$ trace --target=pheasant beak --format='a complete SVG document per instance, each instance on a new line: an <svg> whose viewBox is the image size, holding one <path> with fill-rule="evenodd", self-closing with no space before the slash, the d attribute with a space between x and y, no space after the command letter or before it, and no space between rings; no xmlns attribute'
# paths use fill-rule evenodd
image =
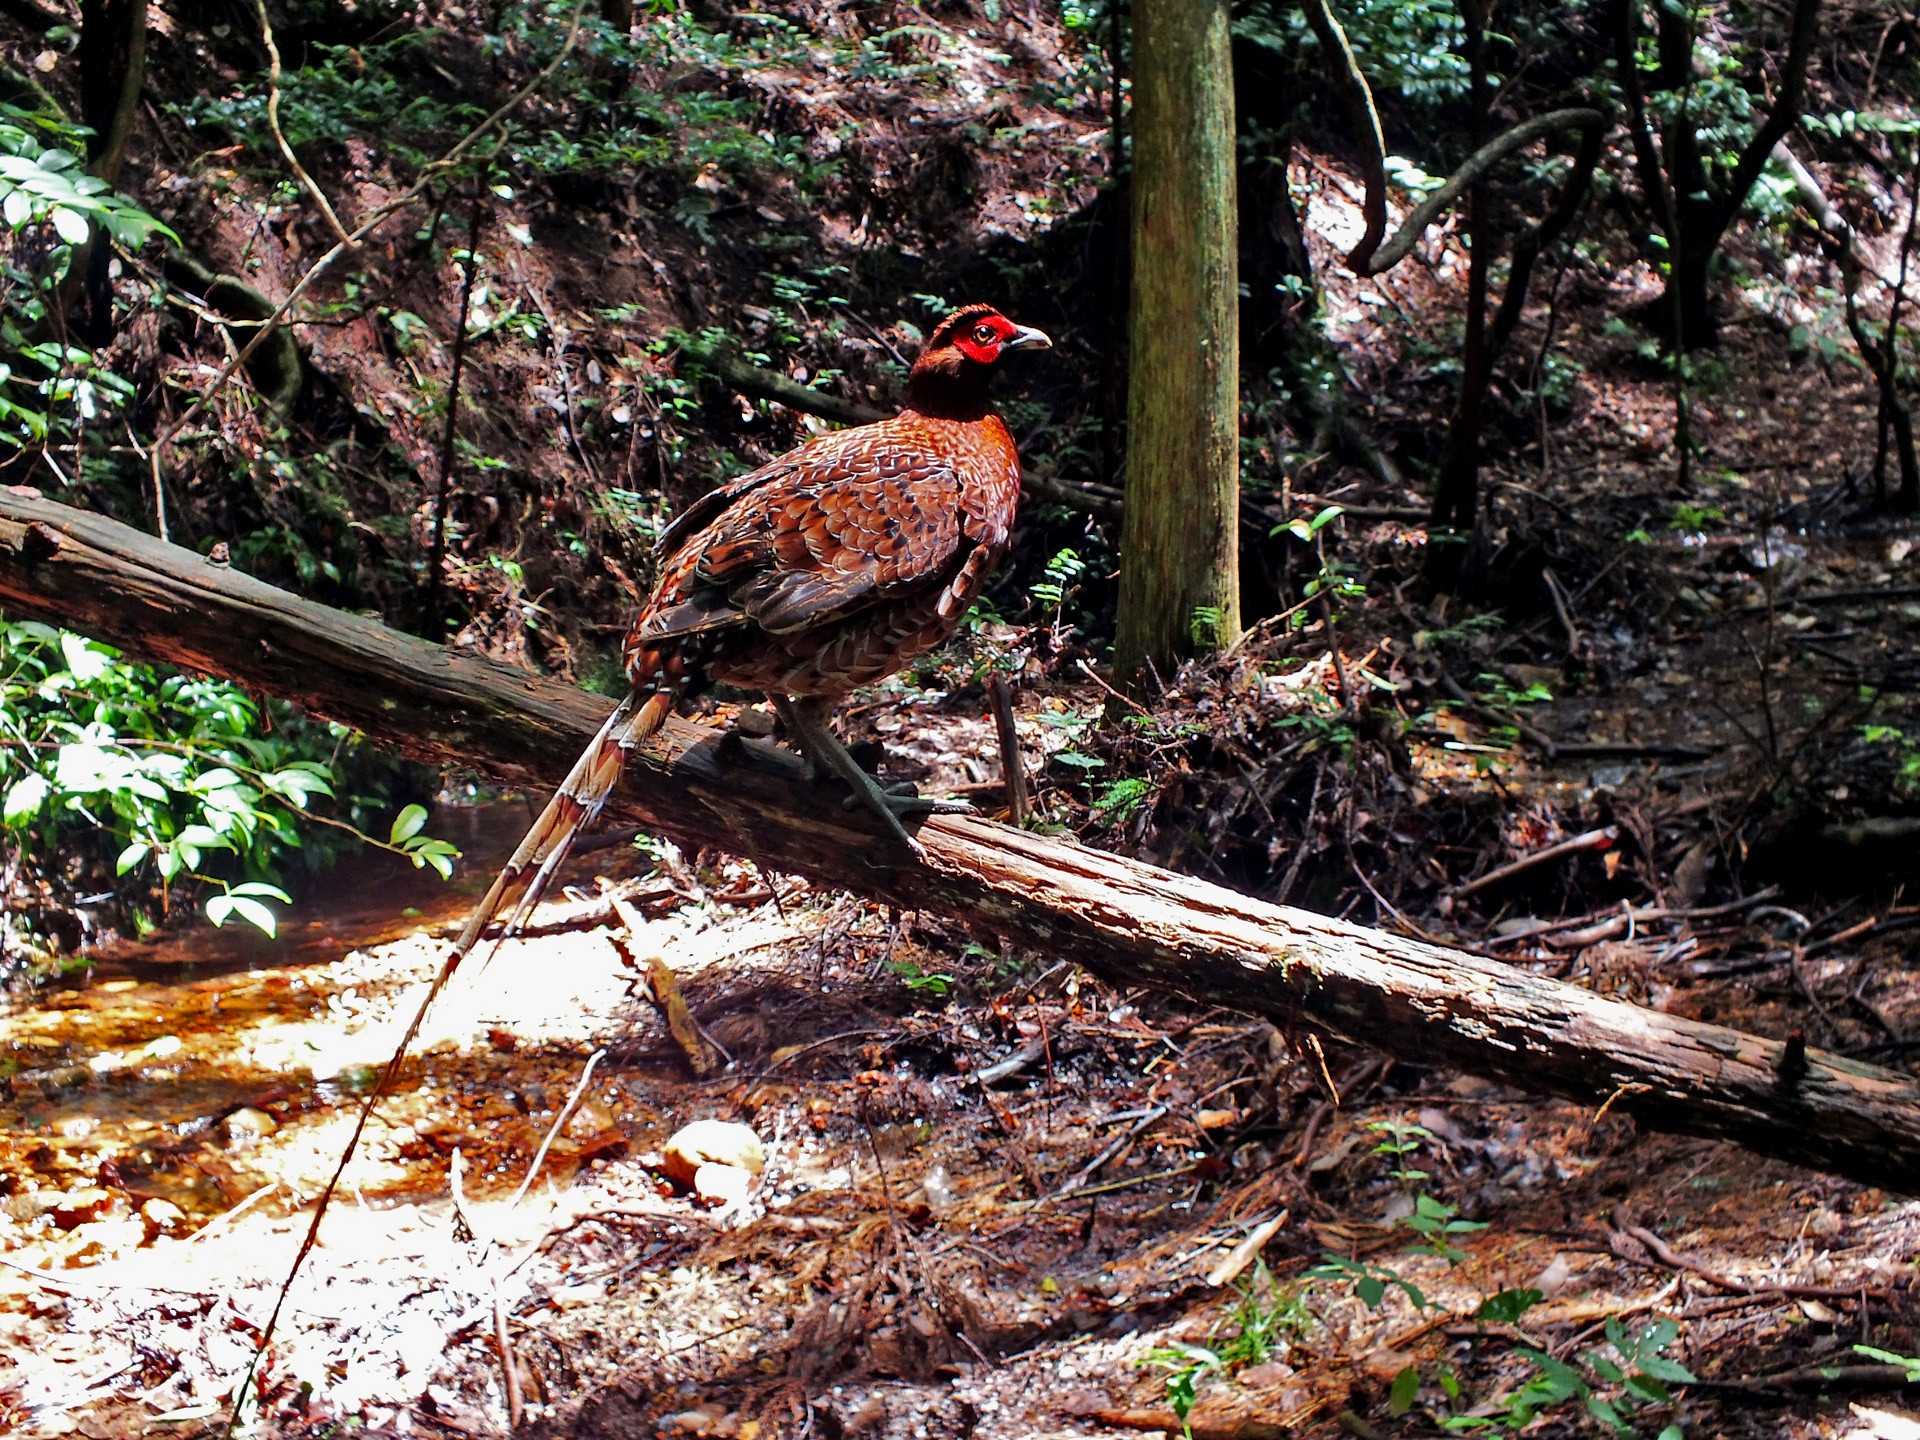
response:
<svg viewBox="0 0 1920 1440"><path fill-rule="evenodd" d="M1014 333L1002 342L1002 348L1006 350L1046 350L1052 348L1051 340L1044 332L1036 328L1022 326L1015 329Z"/></svg>

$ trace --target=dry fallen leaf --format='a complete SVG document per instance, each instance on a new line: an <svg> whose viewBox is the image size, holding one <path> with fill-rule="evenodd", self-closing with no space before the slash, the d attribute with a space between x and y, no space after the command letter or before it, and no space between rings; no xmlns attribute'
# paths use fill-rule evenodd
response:
<svg viewBox="0 0 1920 1440"><path fill-rule="evenodd" d="M1849 1407L1851 1413L1868 1426L1864 1434L1878 1440L1920 1440L1920 1421L1893 1412L1883 1411L1852 1403Z"/></svg>

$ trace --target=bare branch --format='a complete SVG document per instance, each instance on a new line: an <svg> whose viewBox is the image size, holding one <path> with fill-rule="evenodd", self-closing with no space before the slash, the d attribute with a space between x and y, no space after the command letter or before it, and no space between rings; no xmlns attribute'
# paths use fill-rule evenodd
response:
<svg viewBox="0 0 1920 1440"><path fill-rule="evenodd" d="M1602 152L1604 132L1601 126L1591 126L1583 134L1580 148L1552 210L1517 242L1509 268L1506 290L1487 335L1489 364L1503 353L1523 310L1533 268L1540 254L1572 223L1585 197Z"/></svg>
<svg viewBox="0 0 1920 1440"><path fill-rule="evenodd" d="M1372 276L1387 271L1410 254L1423 233L1443 211L1505 156L1559 130L1575 128L1595 134L1606 124L1602 112L1589 108L1567 108L1536 116L1509 129L1474 152L1445 183L1417 206L1402 224L1390 243L1374 252L1363 253L1364 241L1347 256L1347 263L1357 274Z"/></svg>
<svg viewBox="0 0 1920 1440"><path fill-rule="evenodd" d="M270 61L267 118L273 137L292 171L322 211L337 236L352 249L359 243L349 235L328 199L296 157L282 130L279 120L280 83L282 62L264 0L255 1Z"/></svg>
<svg viewBox="0 0 1920 1440"><path fill-rule="evenodd" d="M1379 116L1369 86L1345 34L1331 12L1326 0L1305 0L1305 14L1333 68L1334 79L1350 111L1356 129L1369 145L1362 158L1365 186L1363 209L1366 230L1347 258L1347 264L1357 273L1378 273L1363 269L1386 230L1385 142Z"/></svg>
<svg viewBox="0 0 1920 1440"><path fill-rule="evenodd" d="M398 211L415 202L436 179L558 71L576 44L587 0L578 0L562 47L555 58L514 95L437 161L431 162L409 189L371 212L358 228L343 237L307 271L245 346L241 347L173 424L154 441L151 450L151 469L156 498L162 491L162 458L165 448L272 333L294 305L335 260ZM159 514L159 535L168 538L163 510Z"/></svg>

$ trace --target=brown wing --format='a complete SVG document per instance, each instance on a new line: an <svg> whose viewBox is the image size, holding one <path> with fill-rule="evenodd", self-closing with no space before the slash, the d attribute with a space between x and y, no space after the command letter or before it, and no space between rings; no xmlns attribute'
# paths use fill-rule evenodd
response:
<svg viewBox="0 0 1920 1440"><path fill-rule="evenodd" d="M649 642L751 622L770 633L785 634L836 620L875 603L945 582L972 547L963 533L962 482L954 468L910 422L899 419L825 437L730 484L719 503L702 502L709 519L700 529L669 530L662 542L677 541L651 605L637 627L637 638Z"/></svg>

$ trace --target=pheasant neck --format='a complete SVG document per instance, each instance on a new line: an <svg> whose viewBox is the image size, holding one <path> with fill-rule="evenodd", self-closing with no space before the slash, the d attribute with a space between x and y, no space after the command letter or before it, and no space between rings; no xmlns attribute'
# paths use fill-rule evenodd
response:
<svg viewBox="0 0 1920 1440"><path fill-rule="evenodd" d="M990 412L987 391L988 371L972 361L942 355L941 360L958 359L958 364L929 363L927 356L916 364L908 379L905 402L907 408L929 417L965 421L979 420Z"/></svg>

